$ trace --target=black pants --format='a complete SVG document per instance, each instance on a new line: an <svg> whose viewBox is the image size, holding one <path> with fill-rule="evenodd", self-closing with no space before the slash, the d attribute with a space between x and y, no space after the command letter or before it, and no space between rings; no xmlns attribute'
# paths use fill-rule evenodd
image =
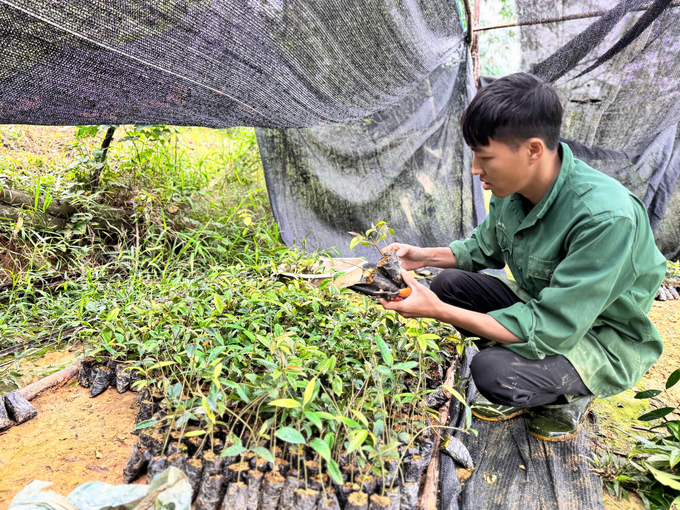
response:
<svg viewBox="0 0 680 510"><path fill-rule="evenodd" d="M473 359L471 366L472 377L480 393L490 401L498 404L521 407L534 407L543 405L567 403L562 395L585 395L590 393L571 363L563 355L550 355L541 360L528 360L499 345L494 345L480 351ZM431 285L431 290L445 303L477 312L484 313L508 307L522 301L500 280L489 275L468 272L456 269L448 269L436 276ZM466 336L478 336L464 330L458 330Z"/></svg>

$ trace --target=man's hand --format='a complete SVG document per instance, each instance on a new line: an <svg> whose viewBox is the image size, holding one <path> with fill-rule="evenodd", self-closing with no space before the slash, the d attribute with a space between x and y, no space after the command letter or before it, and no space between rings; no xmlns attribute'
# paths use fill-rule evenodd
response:
<svg viewBox="0 0 680 510"><path fill-rule="evenodd" d="M380 251L383 253L390 251L394 251L400 257L403 267L406 271L418 269L426 266L426 254L425 249L410 245L399 243L393 243Z"/></svg>
<svg viewBox="0 0 680 510"><path fill-rule="evenodd" d="M405 270L401 272L404 281L412 291L410 296L400 301L388 301L384 299L379 299L380 304L386 309L395 311L405 318L437 318L440 307L443 304L436 294L426 287L420 284Z"/></svg>

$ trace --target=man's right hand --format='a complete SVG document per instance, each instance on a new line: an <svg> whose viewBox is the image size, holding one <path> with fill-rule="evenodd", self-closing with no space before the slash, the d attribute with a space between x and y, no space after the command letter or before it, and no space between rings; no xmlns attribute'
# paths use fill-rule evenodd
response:
<svg viewBox="0 0 680 510"><path fill-rule="evenodd" d="M390 251L394 251L400 257L403 268L407 271L418 269L427 266L425 249L406 244L398 243L392 243L380 251L383 253Z"/></svg>

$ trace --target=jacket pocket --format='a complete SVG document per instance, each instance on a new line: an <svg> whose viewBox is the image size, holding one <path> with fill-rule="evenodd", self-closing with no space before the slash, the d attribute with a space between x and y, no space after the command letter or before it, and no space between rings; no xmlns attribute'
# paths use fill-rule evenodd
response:
<svg viewBox="0 0 680 510"><path fill-rule="evenodd" d="M549 286L554 272L561 260L545 260L533 256L529 256L528 263L528 271L526 275L531 285L535 288L536 295L544 288Z"/></svg>

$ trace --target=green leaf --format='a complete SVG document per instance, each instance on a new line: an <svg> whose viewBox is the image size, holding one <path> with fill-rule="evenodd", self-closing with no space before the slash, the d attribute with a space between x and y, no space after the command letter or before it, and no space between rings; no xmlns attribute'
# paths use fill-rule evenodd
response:
<svg viewBox="0 0 680 510"><path fill-rule="evenodd" d="M670 468L673 469L680 461L680 451L679 449L675 449L670 453L669 464Z"/></svg>
<svg viewBox="0 0 680 510"><path fill-rule="evenodd" d="M343 390L343 382L341 378L335 374L332 381L332 385L334 393L338 396L342 394Z"/></svg>
<svg viewBox="0 0 680 510"><path fill-rule="evenodd" d="M335 441L335 434L331 432L330 432L325 435L324 440L328 445L328 447L332 449L334 445Z"/></svg>
<svg viewBox="0 0 680 510"><path fill-rule="evenodd" d="M201 436L206 434L206 431L204 430L195 430L193 431L185 432L184 437L194 437Z"/></svg>
<svg viewBox="0 0 680 510"><path fill-rule="evenodd" d="M342 416L336 416L335 418L351 428L356 429L361 428L361 425L355 421L350 418Z"/></svg>
<svg viewBox="0 0 680 510"><path fill-rule="evenodd" d="M418 362L414 361L407 361L409 362L404 362L395 364L392 368L393 371L409 370L414 368L418 366Z"/></svg>
<svg viewBox="0 0 680 510"><path fill-rule="evenodd" d="M246 403L250 403L250 399L248 397L246 393L246 386L242 384L238 384L236 388L237 393L241 399L242 400Z"/></svg>
<svg viewBox="0 0 680 510"><path fill-rule="evenodd" d="M374 423L373 431L374 435L378 437L381 436L384 430L384 422L381 418Z"/></svg>
<svg viewBox="0 0 680 510"><path fill-rule="evenodd" d="M316 381L316 377L313 378L313 379L309 381L304 392L303 401L303 405L307 405L312 399L315 387Z"/></svg>
<svg viewBox="0 0 680 510"><path fill-rule="evenodd" d="M351 411L355 416L364 426L368 428L369 427L369 423L367 419L364 414L357 410L353 410Z"/></svg>
<svg viewBox="0 0 680 510"><path fill-rule="evenodd" d="M381 355L385 363L390 367L392 367L394 360L391 352L387 344L380 335L375 335L375 339L378 347L381 353Z"/></svg>
<svg viewBox="0 0 680 510"><path fill-rule="evenodd" d="M222 363L218 363L215 368L214 371L213 375L213 379L217 380L221 374L222 369L223 367Z"/></svg>
<svg viewBox="0 0 680 510"><path fill-rule="evenodd" d="M349 440L349 444L347 450L348 454L354 451L362 445L368 436L368 430L354 430L348 436Z"/></svg>
<svg viewBox="0 0 680 510"><path fill-rule="evenodd" d="M350 247L349 245L350 251L351 251L361 242L363 238L360 236L355 236L350 243Z"/></svg>
<svg viewBox="0 0 680 510"><path fill-rule="evenodd" d="M301 405L298 401L291 399L279 399L269 402L269 405L276 406L276 407L293 408L301 407Z"/></svg>
<svg viewBox="0 0 680 510"><path fill-rule="evenodd" d="M207 399L204 395L204 397L202 397L202 407L205 412L206 415L211 422L215 422L215 416L210 407Z"/></svg>
<svg viewBox="0 0 680 510"><path fill-rule="evenodd" d="M680 476L670 474L660 470L654 468L645 462L644 464L658 481L662 484L672 488L676 490L680 490Z"/></svg>
<svg viewBox="0 0 680 510"><path fill-rule="evenodd" d="M107 315L105 319L105 321L110 322L114 321L118 316L120 311L120 308L114 308L114 309L110 311Z"/></svg>
<svg viewBox="0 0 680 510"><path fill-rule="evenodd" d="M219 295L215 294L214 293L213 298L216 311L220 314L222 314L224 309L224 304L222 300Z"/></svg>
<svg viewBox="0 0 680 510"><path fill-rule="evenodd" d="M327 461L327 468L328 472L331 477L338 485L342 485L344 481L343 480L341 472L339 467L336 461L331 459Z"/></svg>
<svg viewBox="0 0 680 510"><path fill-rule="evenodd" d="M280 439L286 442L296 444L306 444L305 440L301 433L291 427L285 427L278 430L275 435Z"/></svg>
<svg viewBox="0 0 680 510"><path fill-rule="evenodd" d="M675 385L679 380L680 382L680 369L676 369L669 377L666 383L666 389L669 389Z"/></svg>
<svg viewBox="0 0 680 510"><path fill-rule="evenodd" d="M669 508L669 510L680 510L680 496L679 496L674 499Z"/></svg>
<svg viewBox="0 0 680 510"><path fill-rule="evenodd" d="M309 411L304 411L304 414L307 419L321 431L322 429L323 431L323 423L317 413Z"/></svg>
<svg viewBox="0 0 680 510"><path fill-rule="evenodd" d="M671 421L665 424L668 430L673 436L676 440L680 440L680 422L676 421Z"/></svg>
<svg viewBox="0 0 680 510"><path fill-rule="evenodd" d="M141 422L136 425L135 426L133 430L138 430L148 428L153 426L158 423L158 420L153 419L149 419Z"/></svg>
<svg viewBox="0 0 680 510"><path fill-rule="evenodd" d="M273 454L267 449L263 447L259 446L251 447L251 451L268 462L275 464L275 458Z"/></svg>
<svg viewBox="0 0 680 510"><path fill-rule="evenodd" d="M656 409L643 415L638 418L639 421L650 421L658 419L663 417L675 411L675 408L671 407L665 407L663 408Z"/></svg>
<svg viewBox="0 0 680 510"><path fill-rule="evenodd" d="M420 349L423 354L427 351L427 339L423 338L424 335L421 335L417 337L417 341Z"/></svg>
<svg viewBox="0 0 680 510"><path fill-rule="evenodd" d="M319 417L323 419L329 420L333 420L337 419L337 417L331 414L324 411L318 411L313 414L315 414Z"/></svg>
<svg viewBox="0 0 680 510"><path fill-rule="evenodd" d="M319 438L314 438L309 442L309 446L317 452L323 458L327 461L331 459L331 450L326 442Z"/></svg>
<svg viewBox="0 0 680 510"><path fill-rule="evenodd" d="M231 456L229 457L237 456L241 454L247 450L240 445L234 445L222 451L221 455L219 456L224 457Z"/></svg>
<svg viewBox="0 0 680 510"><path fill-rule="evenodd" d="M633 397L636 399L645 399L652 398L662 393L662 391L660 390L647 390L645 391L639 392Z"/></svg>

